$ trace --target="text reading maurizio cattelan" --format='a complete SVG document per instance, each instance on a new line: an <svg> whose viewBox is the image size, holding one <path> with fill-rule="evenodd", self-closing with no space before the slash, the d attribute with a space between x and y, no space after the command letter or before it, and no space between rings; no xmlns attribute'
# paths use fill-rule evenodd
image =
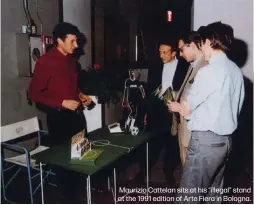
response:
<svg viewBox="0 0 254 205"><path fill-rule="evenodd" d="M156 188L152 187L146 188L135 188L119 187L117 201L120 202L137 202L135 203L144 202L202 202L229 202L234 203L251 202L252 188L234 188L230 187L226 188L194 188L186 189L188 188Z"/></svg>

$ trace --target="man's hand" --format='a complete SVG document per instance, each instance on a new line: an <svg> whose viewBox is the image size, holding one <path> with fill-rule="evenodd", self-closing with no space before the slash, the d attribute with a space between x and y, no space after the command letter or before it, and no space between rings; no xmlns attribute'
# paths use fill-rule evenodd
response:
<svg viewBox="0 0 254 205"><path fill-rule="evenodd" d="M180 103L169 100L167 101L168 111L171 112L180 112L181 108L181 107Z"/></svg>
<svg viewBox="0 0 254 205"><path fill-rule="evenodd" d="M177 102L175 102L168 100L167 107L168 105L168 111L171 112L179 112L182 116L187 117L191 115L192 111L189 107L186 101L184 100L181 101L181 104Z"/></svg>
<svg viewBox="0 0 254 205"><path fill-rule="evenodd" d="M72 111L76 110L79 104L79 102L74 100L63 100L62 105L64 108L71 110L74 110Z"/></svg>
<svg viewBox="0 0 254 205"><path fill-rule="evenodd" d="M184 100L182 100L181 103L181 107L180 114L185 117L187 117L191 115L192 113L192 111L189 107L186 101Z"/></svg>
<svg viewBox="0 0 254 205"><path fill-rule="evenodd" d="M92 101L92 99L88 96L82 93L81 94L80 92L79 97L82 103L83 107L87 107Z"/></svg>
<svg viewBox="0 0 254 205"><path fill-rule="evenodd" d="M86 101L82 101L82 104L84 108L88 106L90 103L91 102Z"/></svg>

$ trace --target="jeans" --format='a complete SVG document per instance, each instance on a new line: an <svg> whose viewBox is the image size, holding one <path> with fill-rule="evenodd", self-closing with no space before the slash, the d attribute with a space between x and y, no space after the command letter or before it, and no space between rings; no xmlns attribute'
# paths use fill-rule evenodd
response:
<svg viewBox="0 0 254 205"><path fill-rule="evenodd" d="M191 139L187 150L186 161L184 165L183 172L178 193L179 199L180 199L179 203L221 203L222 199L222 193L224 173L226 163L230 152L232 147L232 143L231 136L221 136L214 133L210 131L193 131L191 134Z"/></svg>

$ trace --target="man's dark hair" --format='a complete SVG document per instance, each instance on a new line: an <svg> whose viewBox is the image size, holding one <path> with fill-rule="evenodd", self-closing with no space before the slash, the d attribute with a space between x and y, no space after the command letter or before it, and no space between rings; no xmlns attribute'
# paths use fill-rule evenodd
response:
<svg viewBox="0 0 254 205"><path fill-rule="evenodd" d="M200 26L197 31L199 34L207 27L205 26Z"/></svg>
<svg viewBox="0 0 254 205"><path fill-rule="evenodd" d="M177 48L177 41L175 37L169 36L162 36L164 37L160 37L158 44L159 45L167 45L171 47L172 52L177 50L178 46Z"/></svg>
<svg viewBox="0 0 254 205"><path fill-rule="evenodd" d="M55 45L57 45L57 39L59 38L64 41L68 34L76 35L76 36L80 35L80 32L78 28L74 25L70 23L64 22L57 24L54 28L52 33L53 35L53 40Z"/></svg>
<svg viewBox="0 0 254 205"><path fill-rule="evenodd" d="M202 43L205 43L206 39L210 40L211 44L211 47L214 49L218 49L224 51L230 50L231 45L234 38L234 32L233 28L229 25L219 22L213 22L215 23L208 24L205 28L200 31L201 39Z"/></svg>
<svg viewBox="0 0 254 205"><path fill-rule="evenodd" d="M200 33L197 31L191 31L187 33L181 37L180 38L181 41L182 39L185 44L190 44L192 42L199 48L200 48L201 38Z"/></svg>
<svg viewBox="0 0 254 205"><path fill-rule="evenodd" d="M82 56L85 55L84 48L85 44L87 43L87 39L85 35L86 34L80 33L77 35L77 42L78 46L74 51L73 55L77 57L78 59Z"/></svg>

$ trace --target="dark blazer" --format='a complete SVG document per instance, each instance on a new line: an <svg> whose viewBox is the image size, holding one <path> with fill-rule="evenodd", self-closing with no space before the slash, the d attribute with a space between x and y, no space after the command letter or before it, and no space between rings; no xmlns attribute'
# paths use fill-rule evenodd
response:
<svg viewBox="0 0 254 205"><path fill-rule="evenodd" d="M167 107L164 103L164 101L159 99L152 94L157 87L161 85L162 81L162 78L163 64L161 61L150 64L152 65L149 68L148 74L147 89L147 99L146 103L147 117L147 127L148 131L154 132L160 134L158 133L165 132L170 132L171 128L172 118L172 114L168 112L168 108ZM178 58L178 63L173 80L172 85L173 83L173 90L177 92L180 88L183 82L185 76L187 72L189 65L186 61L181 58L179 60Z"/></svg>

